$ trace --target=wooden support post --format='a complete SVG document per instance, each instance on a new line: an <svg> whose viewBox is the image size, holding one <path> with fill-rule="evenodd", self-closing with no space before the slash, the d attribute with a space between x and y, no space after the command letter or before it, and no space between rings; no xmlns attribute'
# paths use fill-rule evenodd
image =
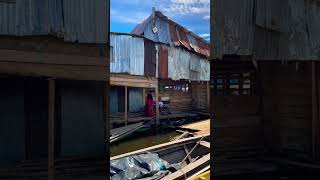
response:
<svg viewBox="0 0 320 180"><path fill-rule="evenodd" d="M158 80L157 82L157 87L155 88L155 92L156 106L156 124L159 125L160 124L159 115L160 117L159 112L159 99L158 84Z"/></svg>
<svg viewBox="0 0 320 180"><path fill-rule="evenodd" d="M55 137L54 139L55 132L54 134L55 128L55 80L53 79L49 79L48 98L48 180L54 180L54 169L55 171L54 162L54 157L55 152L54 149L54 145Z"/></svg>
<svg viewBox="0 0 320 180"><path fill-rule="evenodd" d="M316 62L313 61L312 64L312 104L312 124L311 122L312 128L312 158L315 160L319 159L318 158L318 153L317 155L318 147L318 121L319 115L318 108L319 110L318 103L318 92L317 73Z"/></svg>
<svg viewBox="0 0 320 180"><path fill-rule="evenodd" d="M146 101L146 90L147 89L143 88L143 103L147 102Z"/></svg>
<svg viewBox="0 0 320 180"><path fill-rule="evenodd" d="M128 88L129 87L125 86L125 126L127 126L128 122Z"/></svg>

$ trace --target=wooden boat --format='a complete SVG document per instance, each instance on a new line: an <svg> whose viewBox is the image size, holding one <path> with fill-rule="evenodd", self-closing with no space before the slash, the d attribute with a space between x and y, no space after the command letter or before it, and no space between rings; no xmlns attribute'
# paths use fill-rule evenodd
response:
<svg viewBox="0 0 320 180"><path fill-rule="evenodd" d="M186 180L209 180L210 178L210 166L208 166L199 171L195 174Z"/></svg>
<svg viewBox="0 0 320 180"><path fill-rule="evenodd" d="M166 161L170 164L180 163L182 168L175 172L164 177L163 180L185 179L192 176L206 167L210 165L210 150L209 135L204 136L200 136L182 139L154 146L139 150L120 155L112 157L110 160L116 160L122 158L140 154L148 153L149 152L158 154L160 158Z"/></svg>
<svg viewBox="0 0 320 180"><path fill-rule="evenodd" d="M207 171L193 177L192 177L187 180L210 180L210 170Z"/></svg>
<svg viewBox="0 0 320 180"><path fill-rule="evenodd" d="M110 137L110 143L113 143L120 140L121 139L127 136L137 130L143 127L144 126L143 122L139 122L141 123L137 123L133 124L118 128L112 129L110 131L111 136Z"/></svg>

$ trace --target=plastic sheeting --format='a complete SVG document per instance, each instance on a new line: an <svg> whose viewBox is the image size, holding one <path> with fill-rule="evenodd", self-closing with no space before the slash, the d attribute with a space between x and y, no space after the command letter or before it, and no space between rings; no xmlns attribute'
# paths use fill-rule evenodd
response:
<svg viewBox="0 0 320 180"><path fill-rule="evenodd" d="M47 35L52 34L62 38L66 41L85 43L107 43L107 38L108 22L106 14L107 14L107 1L103 0L17 0L10 2L0 2L0 35L28 36L33 35Z"/></svg>
<svg viewBox="0 0 320 180"><path fill-rule="evenodd" d="M148 180L162 179L164 176L181 168L178 164L169 165L166 161L159 158L158 154L152 153L146 154L141 154L110 161L110 170L111 180L131 180L133 179Z"/></svg>
<svg viewBox="0 0 320 180"><path fill-rule="evenodd" d="M144 75L144 42L143 38L135 37L133 37L129 35L121 35L111 34L110 37L110 46L112 46L113 47L109 49L113 51L113 52L109 53L114 56L111 58L113 62L110 62L110 72L113 73L127 73L133 75Z"/></svg>

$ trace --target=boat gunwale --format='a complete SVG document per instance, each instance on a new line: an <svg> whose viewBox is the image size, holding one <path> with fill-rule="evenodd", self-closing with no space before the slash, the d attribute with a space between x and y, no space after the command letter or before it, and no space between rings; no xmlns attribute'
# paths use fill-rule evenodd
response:
<svg viewBox="0 0 320 180"><path fill-rule="evenodd" d="M206 137L209 135L206 135L202 136L198 136L187 138L182 139L175 141L165 143L153 146L147 148L141 149L134 151L123 154L122 154L115 156L111 157L110 160L115 160L126 157L134 155L136 155L151 152L153 152L161 149L166 147L170 148L174 148L180 146L182 146L188 144L195 143L198 139L199 141L202 137Z"/></svg>

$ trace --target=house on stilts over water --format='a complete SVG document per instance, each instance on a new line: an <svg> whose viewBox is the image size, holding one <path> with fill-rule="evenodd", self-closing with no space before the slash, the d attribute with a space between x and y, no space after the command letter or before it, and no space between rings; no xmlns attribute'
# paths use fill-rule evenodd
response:
<svg viewBox="0 0 320 180"><path fill-rule="evenodd" d="M110 62L110 100L111 124L123 123L126 124L140 121L156 119L166 119L183 117L198 116L202 111L202 114L208 115L209 99L209 88L210 66L208 59L210 54L209 49L209 44L210 43L168 18L159 11L153 11L153 13L145 20L134 28L131 33L110 33L110 53L111 57ZM143 113L147 94L151 94L158 105L158 100L162 102L170 113L163 111L161 112L157 109L154 116L148 117Z"/></svg>

